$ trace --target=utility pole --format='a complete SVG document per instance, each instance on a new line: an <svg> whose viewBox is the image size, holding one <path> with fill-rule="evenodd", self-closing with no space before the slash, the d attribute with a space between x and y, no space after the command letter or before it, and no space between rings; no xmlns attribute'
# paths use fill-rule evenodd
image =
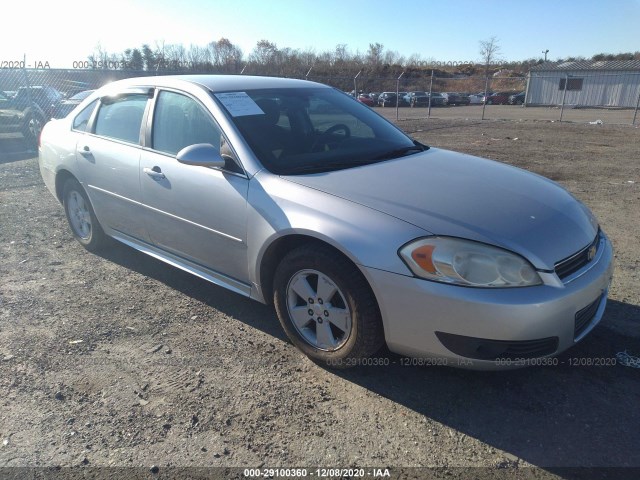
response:
<svg viewBox="0 0 640 480"><path fill-rule="evenodd" d="M545 49L547 50L543 50L542 52L544 55L544 60L546 63L547 59L547 55L549 51L549 49Z"/></svg>

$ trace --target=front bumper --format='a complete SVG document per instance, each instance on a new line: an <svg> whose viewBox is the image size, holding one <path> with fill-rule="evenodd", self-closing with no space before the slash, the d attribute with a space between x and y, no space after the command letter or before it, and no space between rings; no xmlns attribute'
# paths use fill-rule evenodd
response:
<svg viewBox="0 0 640 480"><path fill-rule="evenodd" d="M390 350L407 356L438 360L437 364L485 370L506 368L519 362L505 362L499 352L495 359L485 353L470 353L469 344L464 348L455 348L456 343L445 340L453 338L463 342L464 337L479 340L497 341L492 344L513 344L517 347L507 356L517 359L518 346L547 339L556 339L548 342L539 357L556 355L572 346L586 336L601 319L605 309L608 288L613 272L613 251L608 238L602 233L601 247L596 258L583 269L562 282L556 277L539 286L507 289L473 288L449 285L364 267L363 271L368 278L378 300L383 320L386 341ZM585 323L584 312L590 314ZM450 348L444 346L443 338Z"/></svg>

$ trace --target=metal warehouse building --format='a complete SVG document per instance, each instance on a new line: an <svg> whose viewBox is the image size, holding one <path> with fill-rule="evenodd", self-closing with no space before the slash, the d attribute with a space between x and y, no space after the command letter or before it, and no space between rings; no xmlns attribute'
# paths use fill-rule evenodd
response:
<svg viewBox="0 0 640 480"><path fill-rule="evenodd" d="M527 78L527 87L525 103L532 106L539 105L557 105L603 107L622 107L635 108L640 98L640 60L628 61L570 61L559 63L545 63L531 68Z"/></svg>

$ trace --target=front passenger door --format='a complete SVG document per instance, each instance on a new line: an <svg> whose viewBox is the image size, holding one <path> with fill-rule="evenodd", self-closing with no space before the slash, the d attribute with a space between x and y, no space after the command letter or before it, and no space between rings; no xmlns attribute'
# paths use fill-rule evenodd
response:
<svg viewBox="0 0 640 480"><path fill-rule="evenodd" d="M140 179L143 202L147 208L147 229L153 243L159 248L199 265L246 284L249 284L246 249L246 216L248 181L241 168L231 160L228 168L222 169L181 164L176 159L176 155L183 147L206 142L219 149L225 139L209 112L195 99L185 94L169 91L159 91L154 109L151 142L143 152L140 167Z"/></svg>

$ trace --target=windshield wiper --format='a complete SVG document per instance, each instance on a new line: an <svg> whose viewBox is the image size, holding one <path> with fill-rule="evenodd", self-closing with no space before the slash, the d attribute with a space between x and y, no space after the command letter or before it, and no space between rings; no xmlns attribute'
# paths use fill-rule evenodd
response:
<svg viewBox="0 0 640 480"><path fill-rule="evenodd" d="M414 140L414 145L396 149L390 151L380 155L359 160L355 160L331 162L320 164L304 165L287 168L280 174L285 175L304 173L319 173L356 167L380 162L384 160L396 158L406 155L412 152L416 153L428 150L430 147Z"/></svg>
<svg viewBox="0 0 640 480"><path fill-rule="evenodd" d="M386 152L378 156L374 157L373 161L374 160L381 160L397 158L404 156L412 152L421 152L426 151L429 147L416 141L414 145L396 149Z"/></svg>

